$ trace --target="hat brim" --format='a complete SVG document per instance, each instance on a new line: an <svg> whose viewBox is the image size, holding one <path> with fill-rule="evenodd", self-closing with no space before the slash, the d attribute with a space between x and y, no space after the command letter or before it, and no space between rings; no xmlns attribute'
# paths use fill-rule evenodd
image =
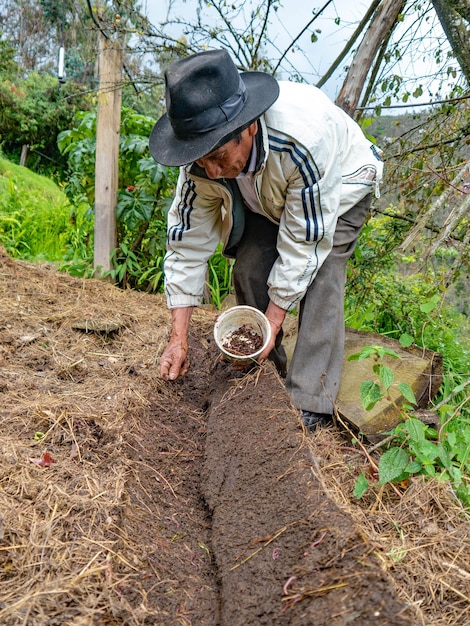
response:
<svg viewBox="0 0 470 626"><path fill-rule="evenodd" d="M279 95L279 86L276 79L268 74L260 72L242 72L241 77L245 83L247 97L245 105L241 111L234 119L220 127L211 131L185 139L176 136L166 113L158 120L151 132L149 139L149 146L151 154L158 163L168 166L179 166L191 163L211 152L224 137L257 119L275 102Z"/></svg>

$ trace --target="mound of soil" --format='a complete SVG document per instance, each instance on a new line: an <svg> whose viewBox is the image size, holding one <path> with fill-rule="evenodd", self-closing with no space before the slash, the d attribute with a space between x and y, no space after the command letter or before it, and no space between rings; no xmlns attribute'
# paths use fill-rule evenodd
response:
<svg viewBox="0 0 470 626"><path fill-rule="evenodd" d="M352 621L359 624L413 624L412 614L394 597L392 581L382 570L370 544L361 537L350 516L340 510L328 496L316 471L314 460L296 410L291 405L282 383L272 368L268 366L228 385L218 380L209 412L205 470L201 486L212 516L212 544L221 585L221 623L239 626L246 624L346 624Z"/></svg>
<svg viewBox="0 0 470 626"><path fill-rule="evenodd" d="M47 268L14 261L0 254L0 293L0 451L2 462L0 477L0 624L11 625L185 625L202 626L394 624L463 625L470 621L468 554L470 539L468 519L445 484L418 480L396 489L374 485L359 503L353 496L354 481L362 470L372 476L377 453L355 444L345 425L306 434L279 378L270 364L244 373L221 361L211 337L216 313L200 310L193 317L190 338L191 367L186 377L170 384L158 379L158 359L168 339L169 315L161 297L120 290L98 280L79 280Z"/></svg>

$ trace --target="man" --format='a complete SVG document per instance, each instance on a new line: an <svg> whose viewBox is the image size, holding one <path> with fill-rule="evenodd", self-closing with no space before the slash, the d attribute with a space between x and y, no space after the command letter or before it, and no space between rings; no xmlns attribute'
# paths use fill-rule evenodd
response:
<svg viewBox="0 0 470 626"><path fill-rule="evenodd" d="M265 312L273 330L271 343L260 356L260 361L270 357L286 380L286 387L307 428L331 421L341 374L344 344L344 289L347 263L368 213L373 190L377 188L383 170L378 150L365 138L358 125L314 86L279 81L262 72L239 72L225 50L211 50L177 61L165 73L167 113L155 124L150 137L150 151L157 162L170 166L181 166L176 195L168 217L168 249L165 259L165 290L172 317L171 337L160 361L160 373L164 380L174 380L188 371L188 331L192 310L202 302L207 261L220 241L225 255L236 259L233 275L237 304L249 304ZM282 324L288 310L298 311L298 337L288 372L282 342Z"/></svg>

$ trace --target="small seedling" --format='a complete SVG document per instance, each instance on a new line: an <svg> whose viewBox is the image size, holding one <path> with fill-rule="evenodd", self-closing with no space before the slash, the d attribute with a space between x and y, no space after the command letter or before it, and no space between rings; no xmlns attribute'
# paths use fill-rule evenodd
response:
<svg viewBox="0 0 470 626"><path fill-rule="evenodd" d="M378 381L367 380L362 383L360 389L360 396L363 407L367 412L375 406L377 402L385 398L389 401L395 404L390 394L390 389L395 383L393 370L380 361L386 356L399 359L401 358L395 351L379 346L369 346L363 348L360 353L352 354L347 360L361 360L372 357L375 362L372 367L373 372L377 375ZM409 384L400 382L397 386L403 398L412 405L416 406L417 402L413 391ZM404 408L409 409L413 407L406 405Z"/></svg>

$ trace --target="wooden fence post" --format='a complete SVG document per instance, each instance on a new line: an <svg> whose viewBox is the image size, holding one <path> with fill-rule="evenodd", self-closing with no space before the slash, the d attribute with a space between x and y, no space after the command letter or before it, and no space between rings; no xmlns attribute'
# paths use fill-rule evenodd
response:
<svg viewBox="0 0 470 626"><path fill-rule="evenodd" d="M25 166L26 164L29 149L29 145L27 144L23 144L22 147L20 159L20 166Z"/></svg>
<svg viewBox="0 0 470 626"><path fill-rule="evenodd" d="M97 117L95 183L94 261L95 273L98 277L102 272L112 269L111 255L117 244L116 217L116 209L118 182L118 167L122 87L122 46L117 42L106 38L100 33L98 112Z"/></svg>

